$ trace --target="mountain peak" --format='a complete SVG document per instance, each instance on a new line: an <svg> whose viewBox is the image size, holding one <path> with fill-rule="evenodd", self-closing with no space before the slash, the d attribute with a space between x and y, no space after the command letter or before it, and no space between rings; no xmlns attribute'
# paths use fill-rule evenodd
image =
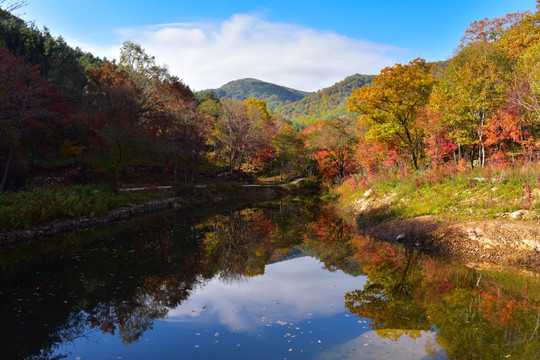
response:
<svg viewBox="0 0 540 360"><path fill-rule="evenodd" d="M253 78L244 78L229 82L217 89L212 89L219 98L227 98L231 99L244 100L248 98L256 98L261 100L265 100L269 109L272 110L278 106L288 104L300 100L311 93L285 87Z"/></svg>

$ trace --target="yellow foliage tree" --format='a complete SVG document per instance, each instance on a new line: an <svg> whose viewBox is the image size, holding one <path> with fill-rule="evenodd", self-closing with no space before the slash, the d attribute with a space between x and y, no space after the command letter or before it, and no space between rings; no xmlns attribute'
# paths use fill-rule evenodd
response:
<svg viewBox="0 0 540 360"><path fill-rule="evenodd" d="M431 102L432 106L445 113L444 121L451 126L450 136L461 149L465 150L472 165L476 159L480 160L478 165L483 166L485 159L483 128L493 111L505 103L509 84L511 67L506 52L497 47L494 43L480 41L469 44L450 60L449 65L442 72L439 85L434 92Z"/></svg>
<svg viewBox="0 0 540 360"><path fill-rule="evenodd" d="M432 66L423 59L418 58L405 65L399 64L383 69L380 74L373 79L373 86L367 86L354 91L348 102L348 111L357 113L362 115L361 120L368 123L371 127L365 136L371 139L394 144L401 148L410 154L414 167L419 168L418 161L423 147L422 144L423 132L415 125L420 109L427 104L435 81L432 71Z"/></svg>

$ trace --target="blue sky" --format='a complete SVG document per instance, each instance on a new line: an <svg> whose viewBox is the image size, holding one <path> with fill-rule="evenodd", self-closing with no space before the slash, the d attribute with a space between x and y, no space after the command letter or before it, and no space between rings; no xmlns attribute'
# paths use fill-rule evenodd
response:
<svg viewBox="0 0 540 360"><path fill-rule="evenodd" d="M196 90L220 86L229 81L248 76L303 90L313 91L329 86L353 73L377 74L383 67L399 62L404 63L420 56L430 61L449 59L468 25L474 20L497 17L519 10L535 10L536 0L373 1L322 1L316 0L260 1L208 0L204 1L162 0L147 1L135 0L29 0L29 4L19 12L25 20L33 21L39 27L47 26L53 34L63 36L70 44L109 58L115 58L123 41L129 39L139 43L162 64L166 63L172 72Z"/></svg>

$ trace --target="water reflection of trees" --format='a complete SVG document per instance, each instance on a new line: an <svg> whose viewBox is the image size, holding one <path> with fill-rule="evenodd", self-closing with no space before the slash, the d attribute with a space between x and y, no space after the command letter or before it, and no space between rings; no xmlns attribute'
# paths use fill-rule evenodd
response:
<svg viewBox="0 0 540 360"><path fill-rule="evenodd" d="M437 330L437 342L451 359L498 359L506 357L526 359L540 358L540 338L539 334L540 308L539 281L533 278L474 271L463 267L456 267L422 255L417 250L395 246L366 237L357 236L354 241L358 258L368 276L365 288L345 293L345 305L352 313L371 320L370 325L380 336L395 340L404 335L417 338L421 331Z"/></svg>
<svg viewBox="0 0 540 360"><path fill-rule="evenodd" d="M360 274L360 268L354 258L354 253L350 241L353 231L353 227L339 216L331 205L327 204L320 208L312 216L312 221L308 223L307 230L303 234L303 244L306 248L306 252L320 259L323 263L325 268L331 271L341 270L347 273L354 275Z"/></svg>
<svg viewBox="0 0 540 360"><path fill-rule="evenodd" d="M183 218L179 227L169 227L169 219L154 219L154 221L143 221L136 228L92 240L81 239L71 236L51 243L32 246L31 252L46 252L46 256L19 262L13 260L3 268L4 277L0 278L2 327L0 341L0 349L3 358L49 358L60 343L88 336L95 330L118 335L125 344L138 340L145 331L152 326L154 320L163 317L169 309L178 305L187 298L196 284L212 276L204 268L204 255L192 233L184 228L188 222Z"/></svg>
<svg viewBox="0 0 540 360"><path fill-rule="evenodd" d="M118 335L124 344L134 343L172 308L179 306L197 286L218 275L230 281L236 281L244 277L262 274L267 261L276 261L301 245L306 233L311 231L318 203L278 202L229 212L220 215L195 218L192 213L181 213L142 220L136 225L124 225L39 243L2 253L3 275L0 280L1 298L0 314L3 322L0 339L0 350L4 358L50 358L60 343L89 336L96 331ZM325 254L324 246L318 246L312 239L308 246L317 247L317 253ZM333 252L334 245L328 247L327 253Z"/></svg>
<svg viewBox="0 0 540 360"><path fill-rule="evenodd" d="M539 353L539 283L518 277L506 277L452 267L421 255L417 251L354 235L351 227L337 216L331 207L313 203L283 201L224 212L218 215L195 215L191 213L179 213L147 219L110 229L88 232L1 253L0 316L3 322L0 332L0 351L4 358L50 358L60 343L90 336L94 331L115 334L126 344L136 342L159 319L188 298L193 290L217 275L230 282L262 274L267 263L287 258L292 249L300 249L306 254L318 257L327 269L344 271L353 274L366 273L368 277L365 288L346 293L346 307L359 316L371 319L371 326L381 336L394 340L402 336L419 337L422 331L437 329L437 341L450 358L461 359L481 358L488 359L510 354L514 357L535 358Z"/></svg>

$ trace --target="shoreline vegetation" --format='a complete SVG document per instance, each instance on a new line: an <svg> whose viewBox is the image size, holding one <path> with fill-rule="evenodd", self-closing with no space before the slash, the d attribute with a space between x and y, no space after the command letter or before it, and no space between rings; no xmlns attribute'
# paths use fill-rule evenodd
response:
<svg viewBox="0 0 540 360"><path fill-rule="evenodd" d="M359 181L352 176L332 192L337 198L337 207L355 222L358 231L382 240L414 246L426 251L460 258L477 263L487 262L502 265L514 265L527 267L539 272L540 268L540 190L539 183L540 169L536 166L460 172L442 172L434 173L433 169L419 172L403 177L398 174L378 174L369 180Z"/></svg>

